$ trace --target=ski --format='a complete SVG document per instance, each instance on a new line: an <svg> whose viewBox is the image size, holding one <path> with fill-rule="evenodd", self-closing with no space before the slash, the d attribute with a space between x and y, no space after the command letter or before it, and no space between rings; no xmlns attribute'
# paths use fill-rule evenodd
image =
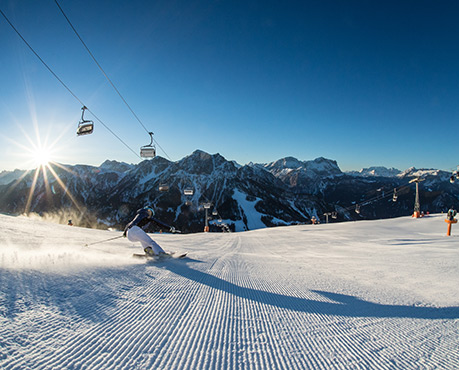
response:
<svg viewBox="0 0 459 370"><path fill-rule="evenodd" d="M172 258L177 259L181 259L186 257L187 256L187 252L181 254L176 256L176 252L172 252L159 256L152 256L145 254L139 254L135 253L134 252L133 257L138 258L143 258L155 260L159 260L158 261Z"/></svg>

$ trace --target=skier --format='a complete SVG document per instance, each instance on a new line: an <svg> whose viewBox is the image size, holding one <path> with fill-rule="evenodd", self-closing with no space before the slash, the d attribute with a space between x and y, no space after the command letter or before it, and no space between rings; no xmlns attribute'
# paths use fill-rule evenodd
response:
<svg viewBox="0 0 459 370"><path fill-rule="evenodd" d="M133 220L126 225L123 236L127 237L130 242L140 242L146 254L150 256L158 256L167 254L155 241L151 239L143 229L150 225L151 223L155 223L156 225L164 227L168 229L172 232L175 232L175 228L163 223L154 217L155 213L151 206L147 206L137 211Z"/></svg>
<svg viewBox="0 0 459 370"><path fill-rule="evenodd" d="M452 208L448 210L447 215L447 219L451 221L453 221L455 216L457 215L457 211Z"/></svg>

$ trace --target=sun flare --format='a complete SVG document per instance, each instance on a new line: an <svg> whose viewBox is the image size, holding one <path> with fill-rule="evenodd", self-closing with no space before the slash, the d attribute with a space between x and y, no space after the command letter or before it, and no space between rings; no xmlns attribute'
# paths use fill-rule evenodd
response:
<svg viewBox="0 0 459 370"><path fill-rule="evenodd" d="M34 155L34 161L37 167L38 166L47 166L48 164L51 160L51 151L45 148L41 148L37 149L33 155Z"/></svg>
<svg viewBox="0 0 459 370"><path fill-rule="evenodd" d="M68 167L55 161L59 156L59 148L57 145L62 139L62 134L55 138L54 142L49 142L49 136L41 137L41 132L35 124L35 141L30 135L20 124L19 127L23 134L23 139L27 140L28 144L18 142L11 138L7 138L20 150L19 154L24 160L23 164L27 169L9 191L13 191L25 177L31 182L23 213L28 214L34 211L34 197L35 193L41 199L45 199L51 206L53 203L53 199L56 195L56 191L61 187L63 194L70 198L72 203L80 213L84 212L68 188L64 180L59 177L60 173L55 169L60 169L69 172L73 172Z"/></svg>

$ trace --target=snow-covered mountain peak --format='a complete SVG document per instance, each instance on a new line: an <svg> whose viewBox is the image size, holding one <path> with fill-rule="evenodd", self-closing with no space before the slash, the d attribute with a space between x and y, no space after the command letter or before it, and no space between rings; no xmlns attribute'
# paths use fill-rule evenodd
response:
<svg viewBox="0 0 459 370"><path fill-rule="evenodd" d="M14 171L4 171L0 172L0 185L3 185L11 183L13 181L15 181L25 174L27 172L24 170L15 169Z"/></svg>
<svg viewBox="0 0 459 370"><path fill-rule="evenodd" d="M337 175L342 173L338 166L336 161L320 157L310 161L301 161L293 157L286 157L264 165L267 170L278 177L288 176L290 174L294 172L301 174L303 176L311 178L311 177Z"/></svg>
<svg viewBox="0 0 459 370"><path fill-rule="evenodd" d="M188 156L184 157L187 158L189 158L203 160L207 160L211 158L212 156L212 155L202 150L198 149Z"/></svg>
<svg viewBox="0 0 459 370"><path fill-rule="evenodd" d="M395 177L400 175L401 171L395 168L391 167L392 168L387 168L383 166L371 166L373 167L365 168L360 169L362 170L356 171L351 171L345 172L349 175L355 176L370 177Z"/></svg>
<svg viewBox="0 0 459 370"><path fill-rule="evenodd" d="M124 162L119 162L115 160L105 160L99 167L100 169L109 171L120 172L125 172L133 168L133 164L128 164Z"/></svg>
<svg viewBox="0 0 459 370"><path fill-rule="evenodd" d="M236 169L233 163L228 161L222 156L218 153L212 155L208 153L201 150L196 150L190 155L185 157L181 160L177 162L178 169L186 170L188 173L200 175L201 174L210 174L219 168L223 166L226 170Z"/></svg>
<svg viewBox="0 0 459 370"><path fill-rule="evenodd" d="M302 162L297 159L293 157L286 157L284 158L283 158L265 165L265 167L269 169L270 170L286 170L284 169L296 170L302 167L303 166L303 162Z"/></svg>
<svg viewBox="0 0 459 370"><path fill-rule="evenodd" d="M336 161L335 160L327 159L323 157L321 157L314 159L315 160L305 162L306 166L309 170L319 174L337 175L342 173Z"/></svg>
<svg viewBox="0 0 459 370"><path fill-rule="evenodd" d="M436 169L417 169L414 167L410 167L404 171L399 174L398 177L402 178L407 177L416 177L437 176L447 176L450 174L448 174L444 171L443 171Z"/></svg>

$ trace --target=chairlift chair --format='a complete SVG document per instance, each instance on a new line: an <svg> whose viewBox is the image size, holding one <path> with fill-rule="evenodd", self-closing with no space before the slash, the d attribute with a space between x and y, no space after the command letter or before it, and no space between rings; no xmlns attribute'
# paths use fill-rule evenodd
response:
<svg viewBox="0 0 459 370"><path fill-rule="evenodd" d="M160 184L159 187L159 191L162 192L167 192L169 189L169 185L165 184Z"/></svg>
<svg viewBox="0 0 459 370"><path fill-rule="evenodd" d="M193 189L187 188L185 189L184 190L184 195L191 196L195 193L194 192Z"/></svg>
<svg viewBox="0 0 459 370"><path fill-rule="evenodd" d="M337 219L337 212L332 212L331 216L332 216L333 219Z"/></svg>
<svg viewBox="0 0 459 370"><path fill-rule="evenodd" d="M359 214L360 214L360 207L357 203L355 210L356 213Z"/></svg>
<svg viewBox="0 0 459 370"><path fill-rule="evenodd" d="M88 107L84 106L82 108L82 114L81 119L78 125L77 132L76 132L78 136L92 134L94 129L94 122L91 120L85 120L84 117L84 113L87 108Z"/></svg>
<svg viewBox="0 0 459 370"><path fill-rule="evenodd" d="M212 212L212 215L217 216L218 214L218 212L215 208Z"/></svg>
<svg viewBox="0 0 459 370"><path fill-rule="evenodd" d="M450 178L450 183L454 183L455 181L455 177L453 174Z"/></svg>
<svg viewBox="0 0 459 370"><path fill-rule="evenodd" d="M398 195L396 189L394 189L394 191L392 201L395 202L397 201Z"/></svg>
<svg viewBox="0 0 459 370"><path fill-rule="evenodd" d="M154 145L153 144L153 132L149 132L150 137L151 139L150 144L143 146L140 149L140 156L143 158L154 158L156 155L156 149Z"/></svg>

